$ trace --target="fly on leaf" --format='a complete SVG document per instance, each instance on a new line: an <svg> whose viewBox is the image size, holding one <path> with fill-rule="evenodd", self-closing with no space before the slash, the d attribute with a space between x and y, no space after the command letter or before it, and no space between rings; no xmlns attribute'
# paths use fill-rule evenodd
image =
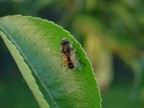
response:
<svg viewBox="0 0 144 108"><path fill-rule="evenodd" d="M75 53L74 49L73 49L71 44L69 40L65 38L63 39L62 40L60 44L61 46L61 53L62 61L64 65L66 68L67 69L74 69L76 66L76 60L78 60Z"/></svg>

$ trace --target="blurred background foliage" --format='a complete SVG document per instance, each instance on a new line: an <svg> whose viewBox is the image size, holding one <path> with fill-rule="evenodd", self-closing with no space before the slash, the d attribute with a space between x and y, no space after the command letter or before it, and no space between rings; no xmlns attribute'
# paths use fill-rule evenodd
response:
<svg viewBox="0 0 144 108"><path fill-rule="evenodd" d="M0 0L0 17L8 15L20 14L43 18L54 22L62 26L73 34L78 41L80 42L87 53L92 63L97 79L99 86L101 90L102 100L102 104L103 108L143 108L144 104L144 6L143 8L144 2L143 0ZM32 94L27 85L23 79L17 67L8 50L2 40L0 38L0 108L39 108L38 104Z"/></svg>

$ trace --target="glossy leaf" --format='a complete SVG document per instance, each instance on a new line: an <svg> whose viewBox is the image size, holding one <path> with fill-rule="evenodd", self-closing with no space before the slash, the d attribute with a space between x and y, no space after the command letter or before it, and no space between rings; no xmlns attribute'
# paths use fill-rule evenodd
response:
<svg viewBox="0 0 144 108"><path fill-rule="evenodd" d="M59 26L49 21L31 17L27 16L16 15L14 16L9 16L0 18L0 34L7 46L15 60L24 78L32 91L38 102L41 108L49 108L47 107L56 108L95 108L101 108L101 101L98 87L95 79L93 70L91 64L88 59L84 51L80 45L69 33ZM62 66L61 68L62 61L61 63L61 48L60 43L63 38L69 39L73 47L76 51L75 52L80 61L77 60L81 66L75 64L75 69L71 70L71 69L66 70L66 67Z"/></svg>

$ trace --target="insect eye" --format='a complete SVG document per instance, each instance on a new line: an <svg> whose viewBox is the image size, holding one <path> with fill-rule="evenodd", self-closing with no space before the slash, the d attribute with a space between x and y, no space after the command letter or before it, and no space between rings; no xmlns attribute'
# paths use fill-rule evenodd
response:
<svg viewBox="0 0 144 108"><path fill-rule="evenodd" d="M69 41L70 40L66 39L61 41L61 45L64 45L69 44Z"/></svg>
<svg viewBox="0 0 144 108"><path fill-rule="evenodd" d="M63 42L62 45L70 44L69 43L69 42Z"/></svg>

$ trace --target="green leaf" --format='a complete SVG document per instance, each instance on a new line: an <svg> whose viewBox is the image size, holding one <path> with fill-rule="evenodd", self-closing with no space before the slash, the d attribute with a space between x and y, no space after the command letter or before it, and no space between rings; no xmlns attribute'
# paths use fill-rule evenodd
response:
<svg viewBox="0 0 144 108"><path fill-rule="evenodd" d="M86 55L84 51L81 47L79 43L66 31L62 28L52 22L45 20L28 16L14 15L16 16L7 16L0 19L0 34L6 44L17 64L23 76L30 88L38 102L41 108L49 108L47 107L56 108L95 108L101 108L101 100L99 91L91 64ZM80 65L76 65L74 70L70 69L66 70L66 67L62 66L61 68L61 48L60 43L63 38L69 39L74 49L76 49L75 53L79 59L82 63Z"/></svg>

